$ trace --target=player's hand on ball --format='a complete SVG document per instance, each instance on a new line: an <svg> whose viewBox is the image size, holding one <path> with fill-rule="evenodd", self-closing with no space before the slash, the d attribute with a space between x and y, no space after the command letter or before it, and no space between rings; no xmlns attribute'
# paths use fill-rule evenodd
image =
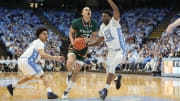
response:
<svg viewBox="0 0 180 101"><path fill-rule="evenodd" d="M85 40L83 39L85 38L80 37L75 39L73 47L78 50L81 50L87 47L86 44Z"/></svg>
<svg viewBox="0 0 180 101"><path fill-rule="evenodd" d="M90 39L85 37L84 40L85 44L86 43L90 41Z"/></svg>

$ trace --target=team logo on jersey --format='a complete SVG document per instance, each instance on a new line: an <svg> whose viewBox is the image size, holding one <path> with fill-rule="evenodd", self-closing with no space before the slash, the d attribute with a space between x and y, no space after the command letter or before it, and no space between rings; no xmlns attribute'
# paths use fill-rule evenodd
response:
<svg viewBox="0 0 180 101"><path fill-rule="evenodd" d="M110 30L109 29L105 31L104 32L104 33L106 40L104 41L109 42L115 39L112 35Z"/></svg>

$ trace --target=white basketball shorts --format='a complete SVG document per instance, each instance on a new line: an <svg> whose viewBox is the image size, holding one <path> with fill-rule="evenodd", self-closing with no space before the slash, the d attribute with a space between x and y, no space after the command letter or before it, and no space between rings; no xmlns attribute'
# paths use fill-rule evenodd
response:
<svg viewBox="0 0 180 101"><path fill-rule="evenodd" d="M115 71L115 70L118 64L121 64L125 62L125 59L123 55L123 50L113 51L115 50L109 49L108 48L107 62L107 67L106 72L109 73L113 73L114 75Z"/></svg>
<svg viewBox="0 0 180 101"><path fill-rule="evenodd" d="M40 76L44 74L42 69L41 66L35 63L28 61L28 58L19 58L18 61L18 66L20 70L21 70L24 75L28 75L32 76L32 75L40 77Z"/></svg>

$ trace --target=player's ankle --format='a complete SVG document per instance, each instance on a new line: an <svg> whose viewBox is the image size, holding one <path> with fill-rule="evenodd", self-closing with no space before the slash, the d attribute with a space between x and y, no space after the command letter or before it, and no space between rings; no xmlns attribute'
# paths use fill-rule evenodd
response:
<svg viewBox="0 0 180 101"><path fill-rule="evenodd" d="M105 90L106 88L108 90L110 87L109 83L108 85L107 83L105 86Z"/></svg>
<svg viewBox="0 0 180 101"><path fill-rule="evenodd" d="M49 86L47 89L47 92L52 92L52 90Z"/></svg>
<svg viewBox="0 0 180 101"><path fill-rule="evenodd" d="M67 75L72 75L72 71L67 73L69 74Z"/></svg>
<svg viewBox="0 0 180 101"><path fill-rule="evenodd" d="M12 82L12 86L14 89L17 85L17 82L13 83Z"/></svg>

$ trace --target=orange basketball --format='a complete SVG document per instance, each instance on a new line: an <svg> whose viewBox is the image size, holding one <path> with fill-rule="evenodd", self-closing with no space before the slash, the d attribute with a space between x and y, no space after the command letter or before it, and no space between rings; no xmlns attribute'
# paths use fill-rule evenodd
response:
<svg viewBox="0 0 180 101"><path fill-rule="evenodd" d="M86 46L86 44L83 38L79 37L80 38L76 38L74 41L74 48L80 50L84 49Z"/></svg>

